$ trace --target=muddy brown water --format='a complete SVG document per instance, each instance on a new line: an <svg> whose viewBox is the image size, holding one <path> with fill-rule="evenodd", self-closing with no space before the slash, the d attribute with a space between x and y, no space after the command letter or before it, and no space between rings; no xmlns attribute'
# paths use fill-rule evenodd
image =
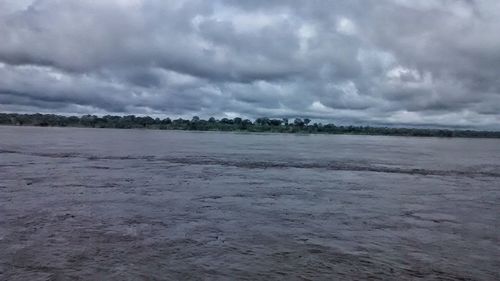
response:
<svg viewBox="0 0 500 281"><path fill-rule="evenodd" d="M217 133L61 128L0 127L0 280L366 280L500 280L500 139L452 139L393 137Z"/></svg>

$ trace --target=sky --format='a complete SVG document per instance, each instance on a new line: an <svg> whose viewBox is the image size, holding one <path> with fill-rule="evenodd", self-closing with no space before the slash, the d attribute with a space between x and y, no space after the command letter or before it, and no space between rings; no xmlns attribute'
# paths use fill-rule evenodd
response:
<svg viewBox="0 0 500 281"><path fill-rule="evenodd" d="M500 129L500 0L310 0L306 1L258 0L247 1L225 0L0 0L0 112L117 115L127 114L178 117L241 117L253 119L259 117L284 118L298 117L333 123L402 126L425 126Z"/></svg>

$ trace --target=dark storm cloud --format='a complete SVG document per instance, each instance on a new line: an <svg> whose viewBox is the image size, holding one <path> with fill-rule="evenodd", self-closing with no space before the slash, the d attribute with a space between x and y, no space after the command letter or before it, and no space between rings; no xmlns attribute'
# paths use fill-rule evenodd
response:
<svg viewBox="0 0 500 281"><path fill-rule="evenodd" d="M72 113L116 113L232 117L239 115L246 117L306 117L327 121L373 124L415 124L500 128L500 38L497 34L500 27L500 4L495 0L473 1L458 0L306 1L200 1L118 0L103 1L13 0L0 2L0 110Z"/></svg>

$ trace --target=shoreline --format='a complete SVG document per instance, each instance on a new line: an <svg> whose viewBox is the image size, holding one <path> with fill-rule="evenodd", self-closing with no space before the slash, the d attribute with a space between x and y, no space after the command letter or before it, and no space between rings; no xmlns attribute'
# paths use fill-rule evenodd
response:
<svg viewBox="0 0 500 281"><path fill-rule="evenodd" d="M16 127L39 128L65 128L88 129L105 129L128 130L166 131L185 132L216 133L250 134L275 135L300 135L304 136L308 135L333 136L370 136L393 137L404 137L427 138L452 139L500 139L500 136L442 136L434 135L430 136L424 135L391 134L363 133L353 133L345 132L341 133L321 132L290 132L268 131L237 130L222 130L212 129L208 130L190 129L170 128L132 127L128 128L110 127L71 126L55 126L25 125L0 124L0 127ZM454 130L460 132L475 132L482 133L480 132L496 133L500 134L500 132L494 131L457 130ZM412 130L412 128L389 128L392 129L407 129ZM441 130L439 129L415 129L418 130Z"/></svg>

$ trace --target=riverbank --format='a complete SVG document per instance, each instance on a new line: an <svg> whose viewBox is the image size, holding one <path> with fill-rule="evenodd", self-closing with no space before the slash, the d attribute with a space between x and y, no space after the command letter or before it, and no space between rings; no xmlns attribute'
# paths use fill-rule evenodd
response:
<svg viewBox="0 0 500 281"><path fill-rule="evenodd" d="M49 114L32 114L0 113L0 125L23 126L54 127L104 128L129 129L181 130L186 131L224 131L264 133L322 134L372 135L393 136L432 137L454 137L477 138L500 138L500 131L459 130L455 129L410 128L388 127L358 126L339 126L332 124L313 123L310 119L295 118L292 123L286 118L281 119L259 118L253 121L237 117L233 119L224 118L220 119L211 118L206 121L195 116L190 120L185 119L155 118L130 115L126 116L114 116L108 115L100 117L92 115L76 116L68 116Z"/></svg>

